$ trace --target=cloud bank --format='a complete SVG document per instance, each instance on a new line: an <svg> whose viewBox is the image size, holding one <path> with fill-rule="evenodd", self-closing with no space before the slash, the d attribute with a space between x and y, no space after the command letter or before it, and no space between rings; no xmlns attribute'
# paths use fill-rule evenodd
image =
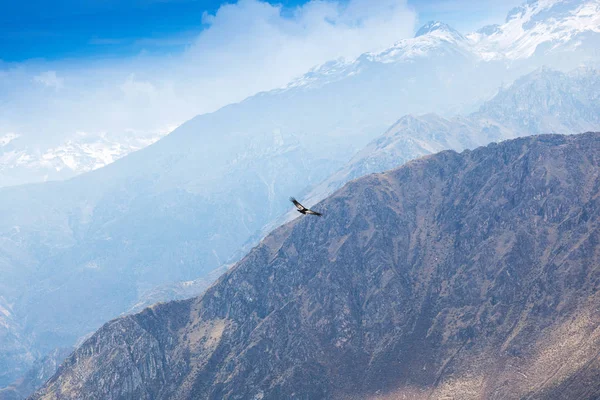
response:
<svg viewBox="0 0 600 400"><path fill-rule="evenodd" d="M32 145L54 145L80 132L115 135L133 131L151 135L183 122L197 114L209 112L258 92L283 86L315 65L340 57L353 58L367 51L374 51L388 46L400 39L411 36L415 29L416 13L404 0L383 0L375 2L368 0L311 1L301 6L290 9L257 0L240 0L234 4L222 5L215 14L198 15L198 23L206 27L182 53L157 55L144 53L125 59L97 60L66 60L55 62L34 61L17 64L0 64L0 136L8 132L15 132Z"/></svg>

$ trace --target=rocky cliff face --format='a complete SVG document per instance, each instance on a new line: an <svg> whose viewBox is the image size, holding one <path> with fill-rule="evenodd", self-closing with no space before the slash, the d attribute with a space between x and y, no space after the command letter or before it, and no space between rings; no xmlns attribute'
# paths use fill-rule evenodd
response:
<svg viewBox="0 0 600 400"><path fill-rule="evenodd" d="M275 231L199 298L155 306L137 314L109 322L72 354L33 399L157 399L404 398L596 398L600 393L600 133L570 136L550 135L517 139L458 154L451 150L420 159L387 173L372 175L350 183L314 208L324 213L324 218L299 218Z"/></svg>

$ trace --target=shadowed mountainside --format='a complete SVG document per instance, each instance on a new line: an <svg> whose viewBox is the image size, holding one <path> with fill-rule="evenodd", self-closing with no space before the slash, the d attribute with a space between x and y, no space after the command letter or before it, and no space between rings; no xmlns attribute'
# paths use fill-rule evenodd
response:
<svg viewBox="0 0 600 400"><path fill-rule="evenodd" d="M522 138L465 152L447 151L408 163L399 169L353 181L314 208L324 213L322 218L299 218L277 229L199 298L160 305L107 323L64 362L57 373L32 399L152 399L403 398L503 398L593 398L600 395L600 208L600 133L571 136L549 135Z"/></svg>

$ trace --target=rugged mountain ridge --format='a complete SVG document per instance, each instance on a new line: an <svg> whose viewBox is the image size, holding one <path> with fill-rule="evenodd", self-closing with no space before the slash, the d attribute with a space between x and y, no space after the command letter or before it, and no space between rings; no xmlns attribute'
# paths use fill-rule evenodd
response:
<svg viewBox="0 0 600 400"><path fill-rule="evenodd" d="M200 298L154 306L138 314L107 323L64 362L55 376L31 399L66 399L84 397L91 399L292 398L445 398L458 395L462 398L593 398L600 393L600 187L600 132L569 136L549 135L521 138L461 153L447 151L408 163L401 168L355 180L316 206L324 218L299 218L274 231Z"/></svg>
<svg viewBox="0 0 600 400"><path fill-rule="evenodd" d="M596 131L600 129L600 72L591 68L579 68L566 73L543 67L520 78L508 87L502 87L495 96L482 104L479 110L467 116L445 117L432 113L421 115L408 115L399 119L382 135L372 141L349 160L347 164L310 190L303 198L309 204L318 202L349 181L370 173L382 172L419 157L445 150L461 151L465 149L472 149L489 143L518 137L543 133L569 134L575 132ZM294 213L289 213L278 220L279 224L294 217Z"/></svg>
<svg viewBox="0 0 600 400"><path fill-rule="evenodd" d="M505 127L515 132L525 131L531 134L552 133L566 134L597 129L600 124L600 96L598 92L600 88L600 70L587 67L581 67L565 73L546 67L542 67L531 73L518 79L508 88L503 88L491 99L483 104L478 111L472 114L471 118L486 123Z"/></svg>
<svg viewBox="0 0 600 400"><path fill-rule="evenodd" d="M582 56L589 52L589 60L597 55L597 46L600 18L600 2L596 0L582 2L570 0L531 0L511 10L508 14L504 24L484 27L476 33L468 35L483 58L490 59L510 59L514 60L547 56L553 53L555 57L575 50ZM561 63L560 58L555 58L556 62Z"/></svg>

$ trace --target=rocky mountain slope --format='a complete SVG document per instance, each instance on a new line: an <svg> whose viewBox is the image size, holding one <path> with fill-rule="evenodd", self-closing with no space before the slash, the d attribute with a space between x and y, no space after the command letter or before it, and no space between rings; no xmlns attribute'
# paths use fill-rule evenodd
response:
<svg viewBox="0 0 600 400"><path fill-rule="evenodd" d="M401 168L355 180L315 207L325 215L321 218L301 217L276 230L199 298L160 305L106 324L64 362L55 376L31 399L224 399L329 398L352 399L414 398L419 399L468 398L597 398L600 389L600 132L569 136L547 135L522 138L463 152L447 151L408 163Z"/></svg>

